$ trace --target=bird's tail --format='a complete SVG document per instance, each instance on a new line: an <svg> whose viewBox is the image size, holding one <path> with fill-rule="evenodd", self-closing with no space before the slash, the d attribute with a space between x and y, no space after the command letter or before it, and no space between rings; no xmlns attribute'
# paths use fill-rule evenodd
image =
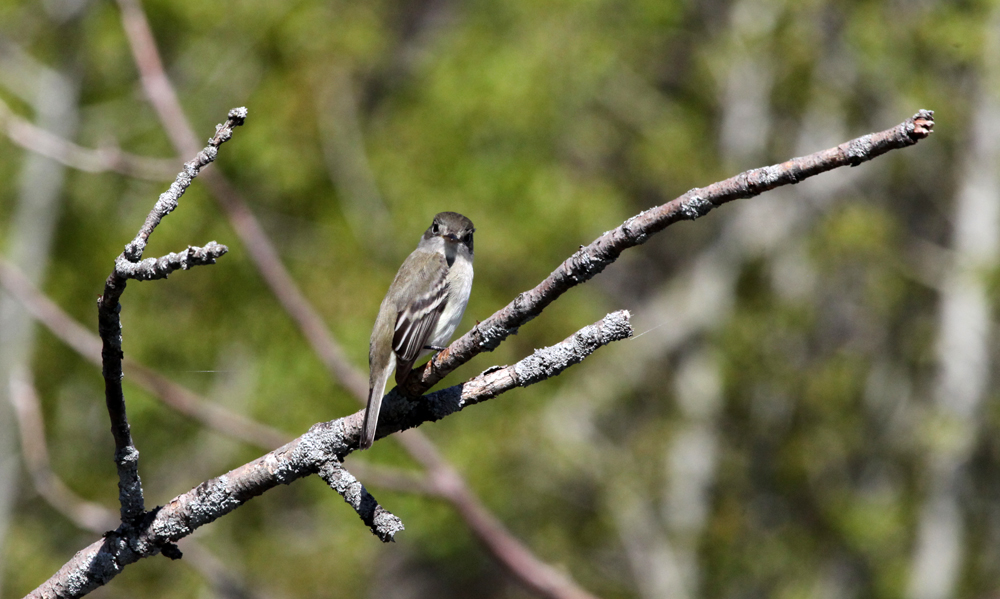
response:
<svg viewBox="0 0 1000 599"><path fill-rule="evenodd" d="M370 387L368 400L363 423L362 434L359 445L361 449L367 449L372 446L376 433L379 414L387 380L391 370L386 368L386 371L375 380Z"/></svg>

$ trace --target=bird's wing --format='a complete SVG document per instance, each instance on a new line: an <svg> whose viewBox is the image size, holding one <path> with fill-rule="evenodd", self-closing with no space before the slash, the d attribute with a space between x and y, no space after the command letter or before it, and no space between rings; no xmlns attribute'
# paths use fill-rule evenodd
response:
<svg viewBox="0 0 1000 599"><path fill-rule="evenodd" d="M402 373L408 372L430 338L445 307L448 299L449 287L447 279L447 264L443 256L437 256L438 260L425 260L421 270L425 271L412 279L420 283L420 288L408 290L409 300L398 314L395 325L393 341L393 349L398 358L397 373L397 384Z"/></svg>

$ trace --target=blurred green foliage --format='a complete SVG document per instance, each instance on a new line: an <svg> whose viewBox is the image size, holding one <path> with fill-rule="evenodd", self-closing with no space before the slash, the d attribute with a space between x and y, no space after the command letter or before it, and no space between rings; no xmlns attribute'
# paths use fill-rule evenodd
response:
<svg viewBox="0 0 1000 599"><path fill-rule="evenodd" d="M919 2L734 0L730 2L429 0L214 2L148 0L144 3L172 82L198 134L206 139L232 106L247 105L250 119L221 150L215 166L231 178L277 246L284 263L358 368L364 371L370 327L393 273L438 210L466 213L476 223L476 280L463 331L536 284L576 249L630 216L694 187L895 125L921 108L936 109L938 131L921 145L681 224L627 254L593 282L569 292L494 353L481 356L446 380L448 385L556 342L614 309L634 309L643 339L610 348L558 377L423 428L491 509L525 544L599 597L656 597L642 556L656 554L625 526L627 506L648 504L652 530L689 554L687 592L693 597L905 596L919 512L927 488L926 453L942 423L924 418L934 374L937 296L921 248L949 245L951 205L967 142L993 2ZM197 180L152 238L146 257L216 240L231 248L218 265L177 273L166 281L130 285L122 299L125 353L225 406L295 435L359 407L326 371L265 285L218 206ZM272 491L194 535L262 597L390 596L391 587L411 588L414 597L527 597L478 544L452 508L435 499L372 487L374 493L407 527L393 546L378 543L339 498L315 478ZM173 148L143 93L114 2L88 0L0 2L0 41L80 84L78 143L89 148L112 144L139 155L173 157ZM117 256L167 183L69 171L44 291L76 319L95 329L95 300ZM99 370L43 331L31 356L55 471L80 495L116 510L117 488ZM183 418L126 380L126 395L149 506L156 505L262 453ZM6 542L2 596L21 596L92 540L40 500L24 476ZM998 577L996 402L991 402L973 444L967 521L988 523L967 534L959 595L974 597L996 592ZM711 473L701 524L670 528L671 448L692 422L713 434ZM701 258L720 251L733 283L720 288L726 306L675 344L666 342L687 316L655 309L672 283L708 270ZM132 566L94 596L175 597L217 593L194 569L158 557ZM688 356L710 354L721 382L719 409L703 413L680 402L675 382ZM25 151L0 138L0 247L7 247ZM392 440L382 441L362 458L410 469L415 464ZM741 246L732 239L780 226L788 213L795 222L775 241ZM29 120L34 108L0 76L0 98ZM751 201L769 208L763 220L738 225ZM565 432L594 441L577 447L561 440Z"/></svg>

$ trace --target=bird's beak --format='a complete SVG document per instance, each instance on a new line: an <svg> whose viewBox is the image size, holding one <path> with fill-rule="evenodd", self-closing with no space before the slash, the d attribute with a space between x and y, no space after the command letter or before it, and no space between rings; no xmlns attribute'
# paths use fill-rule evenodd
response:
<svg viewBox="0 0 1000 599"><path fill-rule="evenodd" d="M457 242L459 241L458 237L454 234L447 234L442 236L446 241Z"/></svg>

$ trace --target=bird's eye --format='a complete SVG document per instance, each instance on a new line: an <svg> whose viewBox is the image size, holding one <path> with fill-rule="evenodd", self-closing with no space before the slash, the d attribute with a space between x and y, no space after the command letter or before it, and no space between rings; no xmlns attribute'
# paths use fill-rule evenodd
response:
<svg viewBox="0 0 1000 599"><path fill-rule="evenodd" d="M439 233L439 226L437 222L433 222L431 230L433 235L438 235Z"/></svg>
<svg viewBox="0 0 1000 599"><path fill-rule="evenodd" d="M471 243L472 241L472 232L468 233L464 236L463 241L466 243Z"/></svg>

